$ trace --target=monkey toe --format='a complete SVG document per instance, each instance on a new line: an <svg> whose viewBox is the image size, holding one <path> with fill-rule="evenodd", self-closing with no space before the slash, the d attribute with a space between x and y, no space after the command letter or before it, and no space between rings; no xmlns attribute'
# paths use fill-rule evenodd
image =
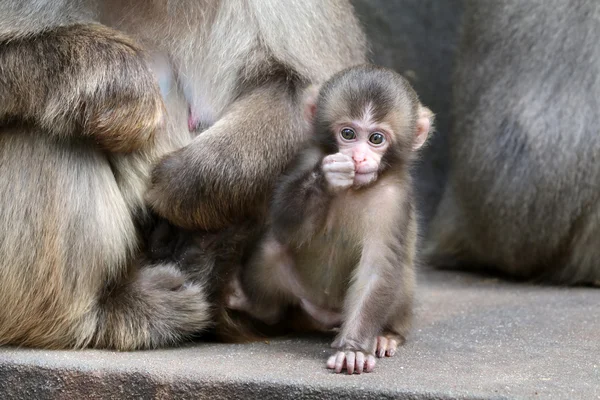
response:
<svg viewBox="0 0 600 400"><path fill-rule="evenodd" d="M382 358L386 355L387 348L388 344L388 340L387 338L382 336L378 336L377 339L377 347L376 351L377 357Z"/></svg>
<svg viewBox="0 0 600 400"><path fill-rule="evenodd" d="M230 282L229 287L229 293L226 297L226 306L231 309L243 311L248 309L249 301L243 290L240 282L237 277Z"/></svg>
<svg viewBox="0 0 600 400"><path fill-rule="evenodd" d="M404 339L399 335L387 333L377 337L377 344L376 353L377 357L381 358L386 357L390 357L394 356L397 350L398 346L404 344Z"/></svg>

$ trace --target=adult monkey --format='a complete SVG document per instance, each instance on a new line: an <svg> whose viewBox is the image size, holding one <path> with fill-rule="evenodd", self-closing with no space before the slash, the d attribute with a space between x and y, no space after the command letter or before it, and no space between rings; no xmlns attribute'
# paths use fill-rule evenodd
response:
<svg viewBox="0 0 600 400"><path fill-rule="evenodd" d="M210 314L202 282L192 281L171 265L145 266L139 235L148 219L144 199L151 168L166 153L181 148L158 164L148 199L159 213L186 227L216 229L246 217L261 217L269 187L303 138L297 129L302 118L296 95L304 85L323 80L340 69L365 61L365 40L347 1L290 0L206 1L29 0L0 2L0 315L0 343L53 348L105 347L125 350L173 344L207 325ZM193 141L190 131L206 129Z"/></svg>
<svg viewBox="0 0 600 400"><path fill-rule="evenodd" d="M600 248L598 240L600 233L600 169L598 163L600 144L598 128L600 85L600 3L596 1L563 1L531 0L521 1L468 2L465 14L463 43L459 55L454 87L455 121L453 134L450 138L451 170L448 184L431 228L430 256L439 262L449 256L459 263L496 269L515 277L569 284L600 282Z"/></svg>

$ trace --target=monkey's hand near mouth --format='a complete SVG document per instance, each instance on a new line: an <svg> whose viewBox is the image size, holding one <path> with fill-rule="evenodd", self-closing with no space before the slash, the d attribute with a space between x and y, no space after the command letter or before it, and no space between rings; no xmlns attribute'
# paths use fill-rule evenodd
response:
<svg viewBox="0 0 600 400"><path fill-rule="evenodd" d="M329 191L334 194L348 189L353 186L355 175L355 165L351 157L348 156L341 153L334 153L336 154L329 155L324 158L322 164L322 169L327 185Z"/></svg>

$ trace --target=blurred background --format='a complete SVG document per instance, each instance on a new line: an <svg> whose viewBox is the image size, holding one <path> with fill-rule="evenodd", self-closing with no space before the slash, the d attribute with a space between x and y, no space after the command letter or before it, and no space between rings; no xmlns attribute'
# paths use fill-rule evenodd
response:
<svg viewBox="0 0 600 400"><path fill-rule="evenodd" d="M463 0L351 0L367 34L371 45L371 58L374 63L393 68L410 80L424 104L436 114L436 131L424 152L417 168L419 201L421 213L425 227L430 219L440 198L447 169L447 136L450 130L451 118L451 77L455 55L459 39L460 23L463 11Z"/></svg>

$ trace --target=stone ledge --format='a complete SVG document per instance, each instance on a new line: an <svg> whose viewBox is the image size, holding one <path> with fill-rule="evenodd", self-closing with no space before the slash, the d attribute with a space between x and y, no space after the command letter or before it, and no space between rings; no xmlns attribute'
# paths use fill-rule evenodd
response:
<svg viewBox="0 0 600 400"><path fill-rule="evenodd" d="M600 399L600 290L592 288L554 288L502 282L496 279L451 272L429 271L421 275L416 325L408 342L395 357L378 361L375 372L359 376L335 375L326 370L324 363L329 353L328 339L319 337L287 338L244 345L200 343L173 349L127 353L90 350L75 352L4 348L0 350L0 399L117 399L126 398L163 399L167 398L254 399L398 398L403 399L507 398Z"/></svg>

